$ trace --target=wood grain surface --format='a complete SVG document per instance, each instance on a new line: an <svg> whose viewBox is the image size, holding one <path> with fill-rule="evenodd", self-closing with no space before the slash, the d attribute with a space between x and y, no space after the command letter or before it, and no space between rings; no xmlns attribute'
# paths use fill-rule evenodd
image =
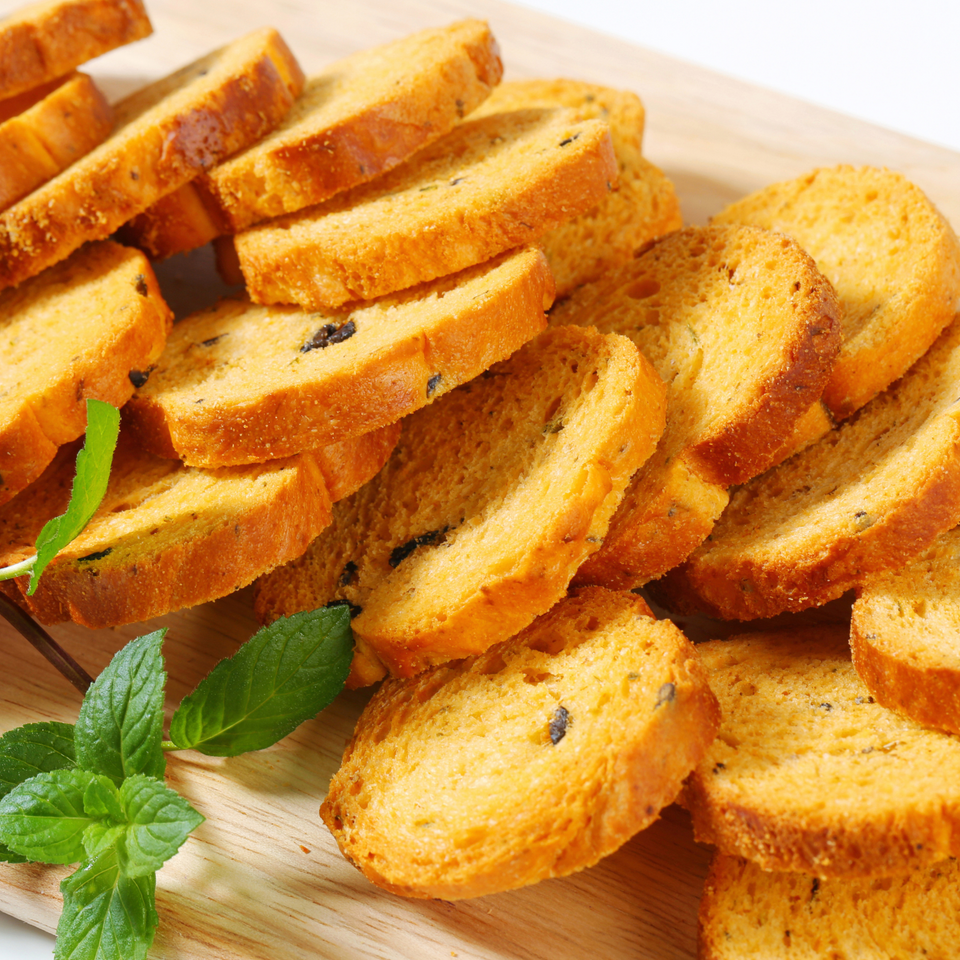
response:
<svg viewBox="0 0 960 960"><path fill-rule="evenodd" d="M441 958L576 960L595 957L652 960L695 957L696 908L709 854L694 843L686 816L677 808L592 870L518 891L459 903L408 901L378 891L343 860L316 812L365 697L345 694L323 714L269 751L224 761L187 753L170 756L167 780L208 818L158 877L160 928L152 957L188 960L299 960L309 958ZM268 24L280 29L308 73L354 50L469 15L488 19L500 42L508 77L570 76L635 90L648 107L644 152L676 181L687 223L702 222L725 203L767 183L828 163L874 164L900 170L921 186L954 224L960 224L960 155L809 106L494 0L394 0L389 5L371 0L147 0L155 35L87 65L113 99L252 28ZM255 631L248 591L228 599L137 626L94 632L70 625L50 630L95 675L125 641L159 626L167 626L168 699L173 706L214 664ZM10 629L0 623L4 665L0 697L0 730L42 718L74 722L80 696ZM68 869L19 865L0 872L0 908L50 931L60 911L58 884ZM220 291L208 250L167 262L160 271L162 285L179 313L212 302ZM17 5L3 0L0 15Z"/></svg>

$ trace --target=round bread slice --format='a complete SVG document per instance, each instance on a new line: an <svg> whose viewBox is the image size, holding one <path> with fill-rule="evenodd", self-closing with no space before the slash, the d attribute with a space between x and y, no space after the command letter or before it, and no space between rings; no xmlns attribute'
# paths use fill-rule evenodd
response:
<svg viewBox="0 0 960 960"><path fill-rule="evenodd" d="M960 378L960 324L953 324L909 373L860 412L812 446L736 491L708 541L654 587L659 601L675 612L706 612L723 619L754 619L824 604L878 574L904 565L928 548L939 534L960 523L960 407L956 386Z"/></svg>
<svg viewBox="0 0 960 960"><path fill-rule="evenodd" d="M601 549L584 564L575 581L629 589L656 578L686 558L707 536L727 501L726 487L749 479L770 466L783 442L821 392L839 347L838 304L832 289L805 252L789 239L759 228L736 226L686 229L655 242L642 255L557 305L551 315L551 324L571 322L629 336L668 384L667 424L656 454L634 478Z"/></svg>
<svg viewBox="0 0 960 960"><path fill-rule="evenodd" d="M697 840L716 845L722 852L747 857L765 870L803 871L823 877L865 877L897 874L960 854L960 742L956 737L920 726L877 704L851 666L845 626L822 626L743 635L723 641L712 641L697 646L724 719L716 739L687 781L681 800L691 811Z"/></svg>
<svg viewBox="0 0 960 960"><path fill-rule="evenodd" d="M256 614L265 621L339 600L349 602L356 612L352 622L356 646L350 684L372 683L387 673L408 677L434 664L478 653L519 631L561 598L579 564L600 542L629 477L650 454L663 427L664 386L657 375L626 338L570 327L547 331L484 374L405 419L400 445L382 472L356 495L336 505L333 524L301 559L257 581Z"/></svg>
<svg viewBox="0 0 960 960"><path fill-rule="evenodd" d="M590 588L561 602L521 633L477 657L434 668L411 680L387 680L363 712L320 813L345 855L372 882L398 895L454 900L513 889L589 867L654 821L679 791L683 779L703 755L719 724L718 710L693 646L670 621L656 621L639 597Z"/></svg>
<svg viewBox="0 0 960 960"><path fill-rule="evenodd" d="M571 110L528 110L497 114L464 123L376 181L343 193L327 202L237 234L234 242L251 298L259 303L296 303L311 309L337 307L350 300L367 300L459 271L537 239L541 233L596 205L616 182L617 170L607 125L597 120L578 121Z"/></svg>
<svg viewBox="0 0 960 960"><path fill-rule="evenodd" d="M44 623L72 620L93 629L135 622L221 597L251 582L255 577L301 554L312 540L330 521L331 487L339 497L355 491L383 465L399 435L395 426L332 449L250 466L203 470L144 453L122 430L105 497L89 525L46 569L33 596L26 596L29 576L2 583L3 590ZM0 566L15 563L34 554L34 540L45 522L65 510L74 477L73 446L65 448L38 481L0 510Z"/></svg>
<svg viewBox="0 0 960 960"><path fill-rule="evenodd" d="M513 81L500 85L478 109L475 116L518 109L560 107L573 108L580 119L599 119L608 123L619 171L617 188L604 196L594 208L549 231L539 239L555 278L558 298L565 297L580 285L598 279L604 271L629 261L637 250L653 239L681 227L682 223L678 200L672 183L660 170L643 157L641 151L645 114L641 101L634 93L569 79Z"/></svg>
<svg viewBox="0 0 960 960"><path fill-rule="evenodd" d="M8 98L67 74L77 66L110 50L150 35L153 30L141 0L42 0L23 7L0 21L0 98Z"/></svg>
<svg viewBox="0 0 960 960"><path fill-rule="evenodd" d="M154 273L141 252L107 241L88 245L63 262L16 288L0 293L0 504L5 502L36 479L53 458L59 446L80 436L86 428L86 398L96 398L119 407L133 394L134 384L160 355L172 324L172 313L162 297Z"/></svg>
<svg viewBox="0 0 960 960"><path fill-rule="evenodd" d="M130 218L215 163L266 133L285 115L302 86L302 72L286 45L274 29L262 29L242 38L134 94L114 106L117 127L111 137L67 169L0 214L0 289L16 284L64 258L87 240L106 238Z"/></svg>
<svg viewBox="0 0 960 960"><path fill-rule="evenodd" d="M953 858L891 878L857 879L822 879L799 873L770 873L741 858L716 854L711 864L699 910L698 959L703 960L853 960L890 960L894 958L952 958L960 941L960 866Z"/></svg>
<svg viewBox="0 0 960 960"><path fill-rule="evenodd" d="M265 219L300 210L367 181L395 167L421 147L443 135L487 97L503 73L498 46L486 23L467 19L446 27L430 29L354 54L307 79L303 92L282 123L266 137L236 154L139 215L128 225L125 237L157 259L207 242L222 233L232 233Z"/></svg>
<svg viewBox="0 0 960 960"><path fill-rule="evenodd" d="M35 104L0 124L0 209L6 208L54 176L102 142L112 130L112 112L103 95L89 76L76 73L65 79Z"/></svg>
<svg viewBox="0 0 960 960"><path fill-rule="evenodd" d="M716 223L748 223L788 234L814 257L820 270L833 284L843 305L843 346L822 398L835 419L845 419L903 374L928 348L960 309L960 244L953 230L921 190L899 174L884 169L842 167L819 169L791 181L774 184L732 205L712 220Z"/></svg>
<svg viewBox="0 0 960 960"><path fill-rule="evenodd" d="M158 455L179 457L190 465L211 466L258 462L348 439L395 421L434 400L511 354L546 326L544 310L552 303L553 282L542 253L532 246L447 278L340 313L309 313L290 306L255 306L244 300L228 300L179 322L150 378L125 408L125 416L146 447Z"/></svg>
<svg viewBox="0 0 960 960"><path fill-rule="evenodd" d="M926 725L960 735L960 529L955 528L941 535L924 555L912 563L872 579L859 589L853 608L850 640L854 665L861 679L880 703Z"/></svg>

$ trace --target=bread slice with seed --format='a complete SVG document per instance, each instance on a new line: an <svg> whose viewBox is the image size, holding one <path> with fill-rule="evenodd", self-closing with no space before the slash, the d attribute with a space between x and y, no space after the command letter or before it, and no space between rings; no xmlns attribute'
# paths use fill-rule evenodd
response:
<svg viewBox="0 0 960 960"><path fill-rule="evenodd" d="M818 169L796 179L772 185L726 208L713 223L748 223L788 234L809 252L836 289L844 308L843 347L822 399L836 420L848 417L903 374L924 353L960 309L960 244L953 230L921 190L899 173L877 168L844 166Z"/></svg>
<svg viewBox="0 0 960 960"><path fill-rule="evenodd" d="M153 30L141 0L42 0L23 7L0 21L0 99L11 97L65 75L81 64L110 50L148 36Z"/></svg>
<svg viewBox="0 0 960 960"><path fill-rule="evenodd" d="M850 643L857 673L879 702L926 725L960 735L960 529L955 528L939 536L928 551L912 563L867 581L859 590L853 609Z"/></svg>
<svg viewBox="0 0 960 960"><path fill-rule="evenodd" d="M434 400L511 354L546 326L544 310L552 301L552 280L543 254L530 246L455 275L345 311L308 313L295 307L251 305L247 300L228 300L179 322L152 374L123 412L146 446L158 455L179 457L190 465L213 466L264 461L354 437L395 421Z"/></svg>
<svg viewBox="0 0 960 960"><path fill-rule="evenodd" d="M29 193L101 143L112 131L112 112L103 95L89 76L75 73L60 82L36 103L0 124L0 209L6 208Z"/></svg>
<svg viewBox="0 0 960 960"><path fill-rule="evenodd" d="M370 299L465 269L517 246L536 240L543 232L596 205L616 183L617 172L608 126L597 120L579 121L571 111L530 109L469 120L375 182L353 189L322 204L236 234L236 249L251 298L259 303L296 303L311 309L338 307L347 301Z"/></svg>
<svg viewBox="0 0 960 960"><path fill-rule="evenodd" d="M87 240L104 239L134 215L210 166L266 133L286 114L304 81L299 66L277 32L265 28L240 39L128 97L115 106L116 130L106 141L22 200L0 213L0 289L19 283L65 257Z"/></svg>
<svg viewBox="0 0 960 960"><path fill-rule="evenodd" d="M385 463L400 432L393 427L334 447L264 464L211 470L184 467L179 461L157 458L141 450L124 430L114 458L108 490L89 526L48 566L33 597L26 595L29 576L5 582L2 589L42 622L73 621L95 629L135 622L221 597L251 582L256 576L301 554L330 520L331 496L347 496L370 478ZM15 563L33 554L33 543L44 522L64 511L74 476L73 447L66 447L38 481L0 509L0 565Z"/></svg>
<svg viewBox="0 0 960 960"><path fill-rule="evenodd" d="M679 790L684 777L701 758L719 725L719 714L693 646L670 621L656 621L639 597L590 588L564 600L516 636L476 657L432 669L411 680L387 680L364 710L320 812L346 857L374 883L399 895L453 900L508 890L589 867L654 821Z"/></svg>
<svg viewBox="0 0 960 960"><path fill-rule="evenodd" d="M822 879L799 873L770 873L741 858L717 854L711 864L699 910L698 957L702 960L843 960L886 960L919 957L946 960L954 955L960 935L960 865L953 858L891 878L859 879Z"/></svg>
<svg viewBox="0 0 960 960"><path fill-rule="evenodd" d="M629 477L652 451L663 426L664 386L626 338L569 327L549 330L488 371L404 420L400 446L375 480L335 508L334 523L299 560L257 581L256 614L264 621L344 599L356 609L353 626L356 643L351 684L372 683L386 674L408 677L436 663L478 653L519 631L561 598L579 564L600 542Z"/></svg>
<svg viewBox="0 0 960 960"><path fill-rule="evenodd" d="M641 154L645 114L641 100L632 93L571 79L512 81L499 86L477 111L477 115L534 107L567 107L575 110L581 119L600 119L610 125L612 143L618 166L618 187L601 199L595 208L547 232L540 240L556 280L558 298L565 297L580 285L598 279L604 271L629 261L637 250L653 239L681 227L682 223L678 200L672 182Z"/></svg>
<svg viewBox="0 0 960 960"><path fill-rule="evenodd" d="M487 97L502 75L498 46L486 23L467 19L446 27L430 29L354 54L307 79L304 90L283 122L269 135L210 170L135 218L125 229L125 238L158 259L207 242L220 234L234 233L257 222L314 205L390 170L425 145L443 135Z"/></svg>
<svg viewBox="0 0 960 960"><path fill-rule="evenodd" d="M877 575L904 565L929 547L938 535L960 522L960 407L956 387L960 373L960 324L954 323L906 376L840 427L789 460L737 490L709 539L681 566L656 583L657 597L670 609L680 612L707 612L724 619L754 619L821 605Z"/></svg>
<svg viewBox="0 0 960 960"><path fill-rule="evenodd" d="M689 228L663 238L625 266L584 287L553 309L551 323L572 322L630 336L668 385L667 425L655 456L634 476L603 545L579 570L576 581L629 589L654 579L685 559L707 536L727 502L727 487L746 480L768 468L782 443L823 389L839 345L838 304L833 290L804 251L786 237L748 226Z"/></svg>
<svg viewBox="0 0 960 960"><path fill-rule="evenodd" d="M857 676L850 660L845 625L755 633L697 645L724 719L717 737L686 783L681 801L691 810L697 840L716 845L722 852L751 859L765 870L802 871L822 877L862 877L894 875L960 854L960 740L902 717L878 704Z"/></svg>
<svg viewBox="0 0 960 960"><path fill-rule="evenodd" d="M54 457L59 446L80 437L86 426L86 398L96 398L119 407L129 398L141 371L147 370L160 356L172 323L172 313L163 298L150 265L140 252L107 241L88 245L63 262L16 288L0 294L0 503L4 503L35 480Z"/></svg>

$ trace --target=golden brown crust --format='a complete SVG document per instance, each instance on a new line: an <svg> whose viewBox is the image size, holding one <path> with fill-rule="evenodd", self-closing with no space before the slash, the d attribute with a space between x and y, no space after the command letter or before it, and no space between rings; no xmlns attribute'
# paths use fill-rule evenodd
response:
<svg viewBox="0 0 960 960"><path fill-rule="evenodd" d="M6 208L61 171L102 142L112 130L112 112L103 95L88 76L78 73L68 77L34 105L0 124L0 209Z"/></svg>
<svg viewBox="0 0 960 960"><path fill-rule="evenodd" d="M329 493L331 503L335 503L353 494L381 470L398 444L401 433L401 423L398 421L358 437L324 446L310 452L316 461Z"/></svg>
<svg viewBox="0 0 960 960"><path fill-rule="evenodd" d="M291 306L260 307L243 300L224 301L177 324L153 375L128 405L124 413L146 447L161 456L178 456L191 465L210 466L254 462L284 456L369 432L401 418L471 379L533 338L545 325L544 309L552 302L553 283L543 254L530 246L450 277L343 312L310 315ZM327 330L333 339L317 338ZM314 342L327 346L307 349Z"/></svg>
<svg viewBox="0 0 960 960"><path fill-rule="evenodd" d="M542 232L594 206L616 182L616 166L607 126L595 120L577 122L570 111L528 110L469 120L373 183L353 189L315 207L239 233L234 241L251 298L260 303L297 303L311 309L337 307L350 300L366 300L453 273L535 240Z"/></svg>
<svg viewBox="0 0 960 960"><path fill-rule="evenodd" d="M86 61L117 47L148 36L153 30L141 0L44 0L24 7L0 21L0 98L7 98L62 76Z"/></svg>
<svg viewBox="0 0 960 960"><path fill-rule="evenodd" d="M844 307L843 346L822 398L836 419L848 417L900 376L927 350L960 308L960 243L952 229L921 191L900 174L876 168L821 168L795 180L774 184L726 208L713 223L751 223L791 235L816 259L818 266L836 288Z"/></svg>
<svg viewBox="0 0 960 960"><path fill-rule="evenodd" d="M703 754L719 723L719 713L692 644L668 621L655 621L639 597L589 588L561 602L517 636L475 658L432 669L412 680L388 680L366 708L320 812L346 857L375 884L403 896L461 899L515 888L589 867L652 822L677 793L682 779Z"/></svg>
<svg viewBox="0 0 960 960"><path fill-rule="evenodd" d="M692 812L696 839L716 845L724 852L747 857L766 870L797 870L825 877L884 876L937 861L960 852L960 744L954 737L924 728L878 705L857 677L850 662L846 627L823 627L750 634L697 646L724 719L716 740L685 785L682 801Z"/></svg>
<svg viewBox="0 0 960 960"><path fill-rule="evenodd" d="M631 473L651 453L662 426L663 384L627 339L574 328L550 330L483 375L406 419L400 447L374 482L335 508L334 526L314 543L302 559L257 582L257 616L265 620L342 599L363 610L352 620L357 646L352 683L374 682L388 669L396 676L409 676L434 663L475 654L523 628L563 596L574 572L600 540Z"/></svg>
<svg viewBox="0 0 960 960"><path fill-rule="evenodd" d="M111 137L72 166L0 214L0 289L18 283L65 257L87 240L104 238L137 213L216 162L269 130L287 112L302 82L302 74L284 42L275 31L261 29L122 100L115 108L118 127Z"/></svg>
<svg viewBox="0 0 960 960"><path fill-rule="evenodd" d="M162 297L154 273L142 254L109 241L87 246L63 262L13 290L0 293L0 379L6 386L0 393L0 503L4 503L38 477L60 445L77 438L86 428L86 398L98 398L119 408L132 395L138 372L147 371L160 355L172 323L172 313Z"/></svg>

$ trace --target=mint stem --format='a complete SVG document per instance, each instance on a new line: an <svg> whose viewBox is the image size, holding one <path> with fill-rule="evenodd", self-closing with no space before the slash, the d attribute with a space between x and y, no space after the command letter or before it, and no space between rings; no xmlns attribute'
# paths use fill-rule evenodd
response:
<svg viewBox="0 0 960 960"><path fill-rule="evenodd" d="M31 571L37 560L37 555L33 555L17 563L4 567L0 567L0 580L11 579Z"/></svg>
<svg viewBox="0 0 960 960"><path fill-rule="evenodd" d="M0 614L50 662L81 694L85 694L94 681L79 664L40 626L16 604L4 595L0 593Z"/></svg>

